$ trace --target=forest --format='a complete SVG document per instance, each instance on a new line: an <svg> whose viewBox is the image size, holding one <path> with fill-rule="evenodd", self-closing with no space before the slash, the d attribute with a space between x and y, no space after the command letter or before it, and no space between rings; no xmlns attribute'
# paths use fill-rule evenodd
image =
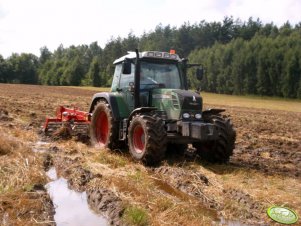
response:
<svg viewBox="0 0 301 226"><path fill-rule="evenodd" d="M272 96L301 99L301 22L293 26L288 22L279 27L271 23L263 23L258 19L251 18L247 21L225 17L222 22L211 22L201 21L195 24L185 23L178 27L158 25L154 29L139 36L130 33L124 38L119 37L113 38L102 48L96 42L74 46L65 47L61 45L52 52L45 46L40 48L40 57L30 53L13 54L5 59L0 54L0 83L17 83L51 85L109 87L111 82L114 68L112 62L126 53L137 48L141 51L151 50L166 51L173 49L182 57L187 57L191 63L201 63L205 70L204 80L200 81L196 80L191 70L188 75L190 88L194 89L199 88L204 91L227 94Z"/></svg>

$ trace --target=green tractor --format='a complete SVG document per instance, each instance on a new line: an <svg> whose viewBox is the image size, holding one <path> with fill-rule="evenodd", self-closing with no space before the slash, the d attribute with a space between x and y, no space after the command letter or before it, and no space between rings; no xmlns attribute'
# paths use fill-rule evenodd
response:
<svg viewBox="0 0 301 226"><path fill-rule="evenodd" d="M188 59L180 59L178 55L174 53L152 51L140 52L136 50L114 61L115 70L111 88L111 92L96 93L93 97L89 111L92 115L90 127L90 135L92 143L101 148L117 149L128 144L129 152L133 158L146 164L157 164L164 158L167 148L181 153L185 151L190 143L202 158L211 162L223 163L228 161L233 152L236 134L229 119L221 116L222 109L211 109L203 111L202 97L197 92L189 91L186 73L188 68L197 66L196 73L197 79L202 80L203 70L198 64L188 64Z"/></svg>

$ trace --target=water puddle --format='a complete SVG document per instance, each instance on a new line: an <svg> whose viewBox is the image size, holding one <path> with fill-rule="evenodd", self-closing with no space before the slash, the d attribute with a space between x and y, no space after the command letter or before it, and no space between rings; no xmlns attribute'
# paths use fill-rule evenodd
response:
<svg viewBox="0 0 301 226"><path fill-rule="evenodd" d="M71 190L68 187L67 180L63 178L58 178L56 171L53 166L46 174L52 181L47 184L46 188L52 200L55 207L55 213L54 218L57 226L87 226L85 225L94 226L103 226L108 225L107 221L105 218L94 213L90 209L87 202L87 197L86 192L82 192L82 193Z"/></svg>

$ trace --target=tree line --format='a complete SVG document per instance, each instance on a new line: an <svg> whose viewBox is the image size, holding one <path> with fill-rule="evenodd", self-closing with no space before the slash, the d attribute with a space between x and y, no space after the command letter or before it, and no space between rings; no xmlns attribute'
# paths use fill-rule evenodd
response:
<svg viewBox="0 0 301 226"><path fill-rule="evenodd" d="M218 43L214 44L212 47L193 51L190 55L190 60L194 62L202 62L205 69L204 79L200 82L195 79L191 74L190 77L194 88L200 87L201 89L209 92L244 95L246 94L270 96L278 96L288 98L301 98L301 30L292 32L288 35L280 35L276 37L268 37L257 34L249 41L244 40L240 38L233 40L225 45Z"/></svg>
<svg viewBox="0 0 301 226"><path fill-rule="evenodd" d="M39 57L29 53L13 54L5 60L0 54L0 82L7 83L41 84L50 85L63 85L110 86L114 69L112 63L116 59L137 48L141 51L151 50L168 51L174 48L181 57L188 57L191 63L202 63L206 71L204 79L200 82L196 80L193 75L189 74L191 88L200 88L205 91L232 94L249 94L301 98L301 23L293 26L288 22L279 27L271 23L264 24L258 19L251 18L247 21L235 20L231 17L225 17L222 22L209 22L203 21L193 24L185 23L179 27L165 26L160 24L152 31L146 32L138 37L131 33L125 38L112 38L102 49L96 41L88 45L71 46L66 48L61 44L53 53L45 46L41 48Z"/></svg>

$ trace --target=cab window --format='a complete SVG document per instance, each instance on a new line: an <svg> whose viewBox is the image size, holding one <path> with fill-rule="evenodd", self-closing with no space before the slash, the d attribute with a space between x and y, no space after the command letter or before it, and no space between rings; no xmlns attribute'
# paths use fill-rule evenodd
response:
<svg viewBox="0 0 301 226"><path fill-rule="evenodd" d="M119 64L115 65L115 70L113 79L111 89L112 92L116 91L117 87L118 88L121 72L122 68L122 64Z"/></svg>
<svg viewBox="0 0 301 226"><path fill-rule="evenodd" d="M132 82L134 82L134 78L135 68L134 64L131 64L131 74L123 74L121 73L120 83L119 84L119 88L122 88L129 87L129 83Z"/></svg>

